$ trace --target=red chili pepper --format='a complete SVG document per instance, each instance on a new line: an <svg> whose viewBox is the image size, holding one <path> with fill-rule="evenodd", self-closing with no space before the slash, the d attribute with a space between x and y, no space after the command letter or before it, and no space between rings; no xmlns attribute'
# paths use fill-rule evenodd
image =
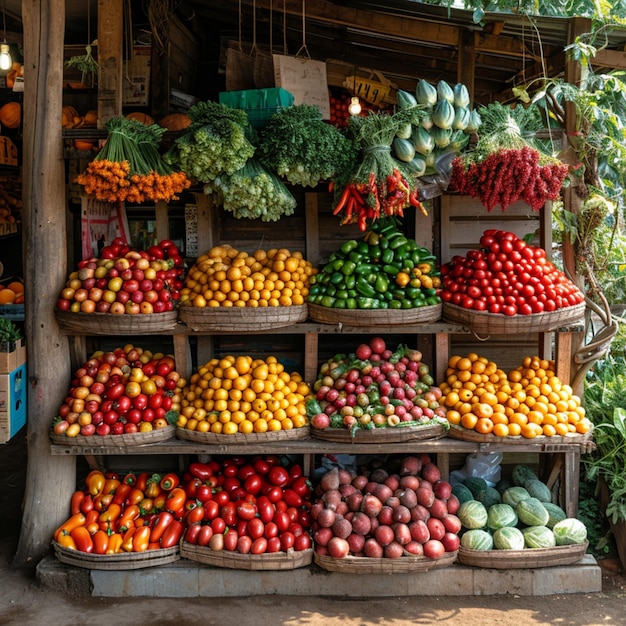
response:
<svg viewBox="0 0 626 626"><path fill-rule="evenodd" d="M198 462L190 463L189 469L189 473L194 477L201 479L202 481L206 481L208 479L213 476L213 472L212 468L208 465L203 463Z"/></svg>
<svg viewBox="0 0 626 626"><path fill-rule="evenodd" d="M92 538L93 542L93 553L98 554L106 554L109 544L109 536L107 532L102 530L99 530L94 533Z"/></svg>
<svg viewBox="0 0 626 626"><path fill-rule="evenodd" d="M95 508L94 501L91 495L87 494L80 504L80 512L86 515Z"/></svg>
<svg viewBox="0 0 626 626"><path fill-rule="evenodd" d="M121 505L125 503L127 497L130 493L132 489L132 485L125 483L121 483L118 487L115 492L113 499L113 503Z"/></svg>
<svg viewBox="0 0 626 626"><path fill-rule="evenodd" d="M149 537L151 542L159 542L166 528L174 521L174 517L171 513L167 511L163 511L156 516L152 525L151 530Z"/></svg>
<svg viewBox="0 0 626 626"><path fill-rule="evenodd" d="M113 478L106 479L101 493L110 494L114 494L121 483L120 483L119 479Z"/></svg>
<svg viewBox="0 0 626 626"><path fill-rule="evenodd" d="M176 473L170 472L162 477L159 484L160 488L166 491L170 491L175 488L180 484L180 479Z"/></svg>
<svg viewBox="0 0 626 626"><path fill-rule="evenodd" d="M138 505L131 505L126 508L121 516L118 521L118 527L120 531L126 530L132 526L136 525L135 522L140 516L141 512Z"/></svg>
<svg viewBox="0 0 626 626"><path fill-rule="evenodd" d="M182 522L178 520L173 520L171 524L167 527L161 538L160 542L161 548L168 548L176 546L179 542L181 537L184 530L184 526Z"/></svg>
<svg viewBox="0 0 626 626"><path fill-rule="evenodd" d="M93 542L92 537L89 532L85 526L78 526L72 530L70 534L75 543L78 550L82 552L89 553L93 553Z"/></svg>
<svg viewBox="0 0 626 626"><path fill-rule="evenodd" d="M151 529L146 526L136 528L134 533L132 536L132 552L142 552L147 550L150 542Z"/></svg>
<svg viewBox="0 0 626 626"><path fill-rule="evenodd" d="M149 474L146 472L141 472L137 477L137 479L135 483L135 488L143 492L145 492L145 490L148 478L149 478Z"/></svg>
<svg viewBox="0 0 626 626"><path fill-rule="evenodd" d="M186 492L181 488L174 488L169 494L165 502L165 508L177 517L181 517L184 511L184 507L186 500Z"/></svg>
<svg viewBox="0 0 626 626"><path fill-rule="evenodd" d="M72 516L81 512L80 506L85 497L85 493L80 490L73 492L71 499L71 503L70 510Z"/></svg>
<svg viewBox="0 0 626 626"><path fill-rule="evenodd" d="M344 208L347 202L351 192L351 185L346 185L342 193L338 202L333 211L333 215L338 215Z"/></svg>
<svg viewBox="0 0 626 626"><path fill-rule="evenodd" d="M120 505L113 503L111 503L107 509L100 514L99 518L101 522L106 522L112 525L121 516L122 510Z"/></svg>
<svg viewBox="0 0 626 626"><path fill-rule="evenodd" d="M132 487L132 486L136 485L137 481L137 476L134 474L130 473L128 474L127 474L123 477L122 482L123 483Z"/></svg>

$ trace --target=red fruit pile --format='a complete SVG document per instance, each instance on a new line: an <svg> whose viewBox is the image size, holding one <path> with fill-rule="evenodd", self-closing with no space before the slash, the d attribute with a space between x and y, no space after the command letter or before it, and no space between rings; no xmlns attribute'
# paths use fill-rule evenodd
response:
<svg viewBox="0 0 626 626"><path fill-rule="evenodd" d="M459 533L463 525L456 514L460 505L458 498L453 494L451 484L442 479L439 469L427 454L403 458L398 473L392 473L383 468L355 476L347 470L334 468L322 476L318 490L319 497L311 508L313 535L316 553L336 558L351 556L394 559L406 556L423 556L434 560L459 549Z"/></svg>
<svg viewBox="0 0 626 626"><path fill-rule="evenodd" d="M311 548L310 525L311 488L308 479L303 475L301 465L295 464L288 469L281 464L277 456L233 457L220 462L191 463L182 484L190 499L196 500L197 506L189 511L186 517L187 529L184 535L184 542L207 547L216 552L221 550L255 555L284 552L290 550L301 551Z"/></svg>
<svg viewBox="0 0 626 626"><path fill-rule="evenodd" d="M501 230L486 230L480 240L480 249L468 251L465 257L457 255L441 267L442 281L441 299L445 303L450 303L468 309L512 316L517 314L526 315L553 311L583 303L584 295L573 282L548 259L544 249L530 245L513 233Z"/></svg>
<svg viewBox="0 0 626 626"><path fill-rule="evenodd" d="M381 337L374 337L366 344L359 345L353 354L336 356L323 363L313 387L316 396L307 402L307 410L313 427L319 429L331 428L368 429L413 425L425 425L436 423L438 419L445 420L445 410L438 402L442 395L441 391L435 384L428 365L422 362L422 353L401 344L394 353Z"/></svg>
<svg viewBox="0 0 626 626"><path fill-rule="evenodd" d="M71 437L97 435L102 436L151 431L168 426L170 421L175 422L178 416L176 409L180 402L179 390L185 383L176 370L173 357L164 355L154 355L149 351L129 345L113 351L97 353L75 372L68 394L59 408L58 414L53 421L54 434Z"/></svg>
<svg viewBox="0 0 626 626"><path fill-rule="evenodd" d="M348 111L348 106L350 102L350 96L346 91L341 93L333 94L330 95L330 123L339 128L347 127L350 115Z"/></svg>
<svg viewBox="0 0 626 626"><path fill-rule="evenodd" d="M57 310L90 313L94 312L116 314L144 314L161 313L173 310L183 284L184 263L177 247L171 240L164 240L145 251L132 250L122 239L118 238L102 249L100 257L83 260L78 264L78 270L71 273L57 302Z"/></svg>

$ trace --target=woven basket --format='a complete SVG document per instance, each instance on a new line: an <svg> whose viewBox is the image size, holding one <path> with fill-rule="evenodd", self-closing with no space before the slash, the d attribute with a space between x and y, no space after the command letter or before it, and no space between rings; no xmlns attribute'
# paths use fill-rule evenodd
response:
<svg viewBox="0 0 626 626"><path fill-rule="evenodd" d="M89 569L104 570L128 570L159 566L179 560L179 545L170 548L150 550L138 553L134 552L124 552L116 554L90 554L66 548L53 541L56 559L66 564Z"/></svg>
<svg viewBox="0 0 626 626"><path fill-rule="evenodd" d="M468 549L461 547L458 552L458 562L462 564L477 567L497 569L512 569L539 568L575 564L583 558L587 550L588 542L582 544L570 545L547 548L530 548L519 550L491 550L485 551Z"/></svg>
<svg viewBox="0 0 626 626"><path fill-rule="evenodd" d="M531 439L520 436L511 436L501 437L491 434L481 434L457 425L451 425L447 435L454 439L479 443L518 444L582 444L588 442L592 438L593 432L593 427L585 434L572 433L564 436L556 435L550 437L542 435Z"/></svg>
<svg viewBox="0 0 626 626"><path fill-rule="evenodd" d="M446 429L440 424L429 424L424 426L404 427L395 427L375 428L370 430L358 429L354 432L345 428L331 428L321 429L311 428L311 436L316 439L341 443L369 443L373 444L406 442L413 441L437 439L446 436Z"/></svg>
<svg viewBox="0 0 626 626"><path fill-rule="evenodd" d="M449 303L443 303L442 318L447 322L462 324L477 335L502 334L520 334L552 331L563 327L581 322L584 316L586 305L583 303L549 312L526 315L519 315L509 316L502 314L494 314L466 309Z"/></svg>
<svg viewBox="0 0 626 626"><path fill-rule="evenodd" d="M360 557L350 556L342 559L338 559L325 555L314 554L314 562L323 569L330 571L359 574L407 574L428 571L432 569L446 567L454 563L457 558L457 551L446 553L439 559L431 559L421 556L404 556L397 559Z"/></svg>
<svg viewBox="0 0 626 626"><path fill-rule="evenodd" d="M206 433L199 432L179 427L176 427L176 435L179 439L207 444L247 444L270 443L292 440L308 439L310 436L310 430L309 426L299 427L288 430L274 431L270 431L263 433L251 433L249 434L237 433L230 435L226 434Z"/></svg>
<svg viewBox="0 0 626 626"><path fill-rule="evenodd" d="M298 551L291 549L286 552L268 553L258 555L244 554L225 550L215 551L209 548L182 541L180 547L180 556L204 564L224 568L248 570L290 570L311 565L313 554L313 549Z"/></svg>
<svg viewBox="0 0 626 626"><path fill-rule="evenodd" d="M175 437L176 431L176 426L168 426L147 432L127 433L116 435L98 436L100 435L70 437L64 434L58 435L51 430L49 434L52 443L64 446L81 446L93 448L100 447L116 447L122 450L126 448L153 444L169 440Z"/></svg>
<svg viewBox="0 0 626 626"><path fill-rule="evenodd" d="M405 324L430 323L438 321L442 314L442 304L406 309L376 309L372 310L358 309L336 309L309 303L309 317L314 321L327 324L341 324L353 326L398 325Z"/></svg>
<svg viewBox="0 0 626 626"><path fill-rule="evenodd" d="M306 320L308 316L308 308L306 304L295 306L261 307L257 308L247 307L207 307L201 308L190 306L181 306L179 310L179 319L194 331L215 331L234 332L266 330L288 326Z"/></svg>
<svg viewBox="0 0 626 626"><path fill-rule="evenodd" d="M106 313L75 313L56 310L54 315L61 330L72 334L109 335L152 334L171 331L177 326L178 314L176 310L161 313L130 315L126 314L119 315Z"/></svg>

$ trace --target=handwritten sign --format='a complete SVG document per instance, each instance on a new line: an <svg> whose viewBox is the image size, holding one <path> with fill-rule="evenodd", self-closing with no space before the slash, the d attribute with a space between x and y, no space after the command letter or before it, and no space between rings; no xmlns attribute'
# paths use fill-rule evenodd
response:
<svg viewBox="0 0 626 626"><path fill-rule="evenodd" d="M330 119L330 105L326 69L326 62L305 58L293 57L274 54L273 59L275 81L276 87L282 87L294 95L294 105L305 104L317 106L321 112L323 119Z"/></svg>

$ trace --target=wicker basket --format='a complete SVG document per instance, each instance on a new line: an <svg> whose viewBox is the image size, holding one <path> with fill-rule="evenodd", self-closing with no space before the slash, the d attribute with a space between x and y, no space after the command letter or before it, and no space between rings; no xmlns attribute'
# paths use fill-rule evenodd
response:
<svg viewBox="0 0 626 626"><path fill-rule="evenodd" d="M424 440L433 440L446 436L446 429L440 424L435 423L422 426L373 428L369 430L363 429L358 429L354 431L344 428L331 428L321 429L311 428L311 436L316 439L341 443L369 443L374 444L395 443Z"/></svg>
<svg viewBox="0 0 626 626"><path fill-rule="evenodd" d="M408 574L428 571L432 569L450 566L457 560L457 551L446 553L439 559L431 559L421 556L404 556L398 559L361 557L349 556L342 559L338 559L325 555L314 554L314 562L323 569L330 571L359 574Z"/></svg>
<svg viewBox="0 0 626 626"><path fill-rule="evenodd" d="M531 439L520 436L511 436L501 437L491 434L481 434L457 425L451 425L447 435L454 439L479 443L518 444L582 444L588 442L592 438L593 432L593 427L585 434L572 433L564 436L556 435L550 437L542 435Z"/></svg>
<svg viewBox="0 0 626 626"><path fill-rule="evenodd" d="M247 307L207 307L201 308L190 306L181 306L179 310L179 319L187 325L192 331L206 331L211 332L218 331L229 332L258 331L284 327L307 320L308 314L308 308L306 304L295 306L261 307L257 308Z"/></svg>
<svg viewBox="0 0 626 626"><path fill-rule="evenodd" d="M75 313L56 310L55 316L60 329L68 333L84 335L120 335L153 334L175 330L179 314L175 310L161 313L130 315L126 314L119 315L106 313Z"/></svg>
<svg viewBox="0 0 626 626"><path fill-rule="evenodd" d="M493 334L527 334L552 331L563 327L581 322L584 316L586 305L583 303L549 312L526 315L507 316L503 314L494 314L467 309L448 303L443 303L442 318L447 322L462 324L476 334L483 336Z"/></svg>
<svg viewBox="0 0 626 626"><path fill-rule="evenodd" d="M158 566L173 562L179 559L179 545L169 548L150 550L138 553L134 552L125 552L114 554L90 554L66 548L53 541L56 559L66 564L89 569L106 570L132 570Z"/></svg>
<svg viewBox="0 0 626 626"><path fill-rule="evenodd" d="M81 446L93 448L100 447L116 447L122 450L126 448L153 444L169 440L175 437L176 429L173 425L146 432L128 433L117 435L98 436L100 435L70 437L64 434L58 435L51 430L49 434L52 443L64 446Z"/></svg>
<svg viewBox="0 0 626 626"><path fill-rule="evenodd" d="M195 431L180 427L176 427L176 436L180 439L197 443L212 444L247 444L270 443L292 440L308 439L310 436L310 426L299 427L288 430L274 431L270 431L263 433L251 433L249 434L237 433L231 435L225 434L219 434L208 432L204 433Z"/></svg>
<svg viewBox="0 0 626 626"><path fill-rule="evenodd" d="M530 548L519 550L489 550L485 551L468 549L461 547L458 553L458 562L462 564L477 567L497 569L512 569L539 568L575 564L583 558L587 550L588 542L582 544L570 545L547 548Z"/></svg>
<svg viewBox="0 0 626 626"><path fill-rule="evenodd" d="M224 550L214 551L209 548L182 541L180 547L180 556L204 564L224 568L248 570L290 570L307 566L311 564L313 555L313 549L298 551L291 549L286 552L268 553L258 555L246 554Z"/></svg>
<svg viewBox="0 0 626 626"><path fill-rule="evenodd" d="M309 303L309 317L314 321L327 324L341 324L353 326L397 325L406 324L429 323L438 321L442 314L442 304L406 309L376 309L372 310L358 309L336 309Z"/></svg>

